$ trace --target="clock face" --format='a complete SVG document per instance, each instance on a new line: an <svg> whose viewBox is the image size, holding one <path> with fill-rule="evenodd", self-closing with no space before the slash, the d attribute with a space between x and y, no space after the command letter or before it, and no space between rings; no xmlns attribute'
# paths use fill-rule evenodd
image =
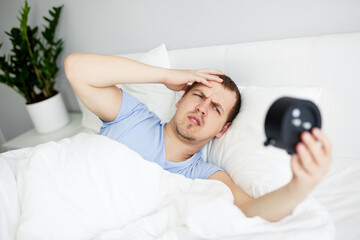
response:
<svg viewBox="0 0 360 240"><path fill-rule="evenodd" d="M309 131L315 126L319 127L317 123L318 123L317 115L315 115L313 109L310 105L306 104L304 105L294 106L289 108L284 123L282 137L283 135L284 145L286 146L288 153L294 153L296 144L300 141L300 134L304 131Z"/></svg>
<svg viewBox="0 0 360 240"><path fill-rule="evenodd" d="M290 154L295 152L295 146L300 140L300 134L304 131L310 131L314 127L321 127L321 118L319 110L315 104L311 101L288 97L284 97L275 101L268 111L265 124L265 130L267 138L265 145L272 145L286 150Z"/></svg>

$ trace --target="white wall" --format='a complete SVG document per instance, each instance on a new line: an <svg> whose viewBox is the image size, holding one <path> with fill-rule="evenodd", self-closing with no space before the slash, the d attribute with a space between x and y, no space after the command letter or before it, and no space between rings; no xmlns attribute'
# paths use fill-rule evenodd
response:
<svg viewBox="0 0 360 240"><path fill-rule="evenodd" d="M0 153L5 152L5 150L2 146L2 145L5 141L5 139L2 133L1 129L0 128Z"/></svg>
<svg viewBox="0 0 360 240"><path fill-rule="evenodd" d="M166 44L168 49L173 49L275 39L340 33L360 31L360 1L356 0L221 0L184 0L180 1L170 0L106 0L102 1L94 0L28 0L31 7L29 20L31 24L43 24L42 16L47 15L47 11L53 6L64 4L58 34L65 42L64 49L59 61L61 70L58 76L57 89L61 91L69 111L79 111L79 107L71 88L65 78L63 70L63 61L67 55L73 52L88 52L110 54L115 54L146 51L162 43ZM25 101L12 90L3 84L0 87L0 126L6 139L8 140L33 127L24 107ZM23 0L0 0L0 40L5 43L0 53L9 52L10 43L4 31L9 31L12 26L18 25L17 17L18 11L23 4Z"/></svg>

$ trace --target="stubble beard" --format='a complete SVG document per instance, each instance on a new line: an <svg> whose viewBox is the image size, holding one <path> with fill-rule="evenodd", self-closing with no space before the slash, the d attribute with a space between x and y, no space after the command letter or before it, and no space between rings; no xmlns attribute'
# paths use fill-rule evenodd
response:
<svg viewBox="0 0 360 240"><path fill-rule="evenodd" d="M175 130L178 136L182 137L181 138L190 142L195 142L196 140L196 138L188 131L187 130L193 127L192 126L191 124L190 124L185 127L185 130L184 128L180 128L178 123L176 121L175 124Z"/></svg>

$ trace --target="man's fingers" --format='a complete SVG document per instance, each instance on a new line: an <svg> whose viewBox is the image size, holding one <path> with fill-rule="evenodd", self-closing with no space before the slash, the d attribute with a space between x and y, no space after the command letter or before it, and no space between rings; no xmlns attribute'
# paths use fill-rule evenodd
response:
<svg viewBox="0 0 360 240"><path fill-rule="evenodd" d="M296 150L298 155L300 159L300 162L302 166L307 173L313 177L317 168L317 167L310 152L309 151L303 143L298 143L296 146Z"/></svg>
<svg viewBox="0 0 360 240"><path fill-rule="evenodd" d="M222 75L226 75L225 74L217 70L212 70L206 69L204 70L200 70L199 69L198 74L210 81L215 81L221 83L223 82L223 79L218 76Z"/></svg>
<svg viewBox="0 0 360 240"><path fill-rule="evenodd" d="M207 80L208 81L214 81L220 83L224 82L222 81L224 80L220 78L219 75L213 75L204 73L198 72L198 75Z"/></svg>
<svg viewBox="0 0 360 240"><path fill-rule="evenodd" d="M324 152L323 150L316 141L316 140L309 132L305 131L306 132L301 133L301 139L304 144L305 144L316 164L321 164L320 160L324 158Z"/></svg>
<svg viewBox="0 0 360 240"><path fill-rule="evenodd" d="M291 159L292 160L291 164L294 176L293 178L297 179L305 185L313 186L319 182L324 175L328 172L331 160L331 146L330 142L324 134L320 131L313 129L311 135L308 131L301 134L301 142L298 143L295 148L296 150L296 154L292 154ZM322 146L317 143L321 142Z"/></svg>
<svg viewBox="0 0 360 240"><path fill-rule="evenodd" d="M303 168L300 162L300 160L297 154L292 154L291 157L291 165L293 173L296 177L302 178L309 174L303 169Z"/></svg>
<svg viewBox="0 0 360 240"><path fill-rule="evenodd" d="M209 75L207 76L209 80L215 81L220 83L224 82L222 81L224 80L217 75Z"/></svg>
<svg viewBox="0 0 360 240"><path fill-rule="evenodd" d="M324 150L325 150L326 154L330 154L331 152L331 143L330 141L323 131L322 131L318 128L314 128L313 127L312 132L316 139L320 141Z"/></svg>
<svg viewBox="0 0 360 240"><path fill-rule="evenodd" d="M332 159L332 155L331 151L332 151L331 147L331 143L329 139L327 137L320 129L316 128L315 127L312 131L312 132L316 139L320 142L322 146L320 148L322 149L323 153L323 160L320 165L324 173L326 173L329 171Z"/></svg>
<svg viewBox="0 0 360 240"><path fill-rule="evenodd" d="M195 81L201 83L206 86L208 87L212 87L212 84L205 78L200 76L200 77L195 78Z"/></svg>

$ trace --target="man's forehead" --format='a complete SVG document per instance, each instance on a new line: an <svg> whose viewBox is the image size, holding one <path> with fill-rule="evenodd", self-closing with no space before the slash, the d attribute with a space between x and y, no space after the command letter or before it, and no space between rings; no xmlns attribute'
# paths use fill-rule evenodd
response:
<svg viewBox="0 0 360 240"><path fill-rule="evenodd" d="M206 94L216 96L228 95L230 91L231 92L232 92L231 90L224 88L224 86L222 84L214 82L212 82L212 86L211 88L206 86L202 84L196 84L196 86L194 86L192 90L199 90Z"/></svg>
<svg viewBox="0 0 360 240"><path fill-rule="evenodd" d="M202 84L198 84L191 89L191 91L197 91L201 92L207 96L208 97L212 97L214 101L220 104L228 110L230 110L232 107L235 101L235 93L232 91L228 89L224 88L225 87L221 84L215 82L211 82L213 87L210 88Z"/></svg>
<svg viewBox="0 0 360 240"><path fill-rule="evenodd" d="M212 93L213 92L225 92L227 89L224 88L222 84L215 82L211 82L212 87L209 87L201 83L196 84L193 88L194 90L197 89L202 89L205 93L205 91L208 92Z"/></svg>

